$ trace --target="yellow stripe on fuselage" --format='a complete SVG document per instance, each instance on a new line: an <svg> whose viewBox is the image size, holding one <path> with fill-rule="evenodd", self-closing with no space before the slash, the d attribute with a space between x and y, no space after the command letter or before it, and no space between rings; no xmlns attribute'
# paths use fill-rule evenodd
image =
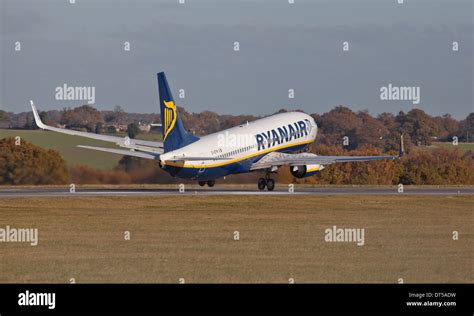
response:
<svg viewBox="0 0 474 316"><path fill-rule="evenodd" d="M198 168L196 169L207 168L218 167L223 166L237 162L248 159L249 158L267 153L286 148L311 143L315 140L305 141L296 143L288 144L268 149L255 153L242 157L236 158L231 160L227 160L224 162L217 163L204 165L187 165L173 162L165 161L164 160L163 165L165 165L183 168Z"/></svg>

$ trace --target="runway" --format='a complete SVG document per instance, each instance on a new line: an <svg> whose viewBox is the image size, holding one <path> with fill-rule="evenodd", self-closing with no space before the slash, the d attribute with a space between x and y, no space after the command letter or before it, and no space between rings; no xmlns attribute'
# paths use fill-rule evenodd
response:
<svg viewBox="0 0 474 316"><path fill-rule="evenodd" d="M474 187L470 186L462 187L413 187L405 186L403 192L399 192L397 186L389 187L385 186L381 187L302 187L294 186L294 191L290 192L288 187L277 187L273 192L263 191L259 191L251 186L241 187L227 186L208 188L204 188L193 185L185 186L184 191L180 191L178 185L174 188L170 186L154 188L76 188L75 192L70 192L69 187L61 188L56 187L52 188L43 187L35 188L11 188L0 189L0 198L44 197L61 197L84 196L164 196L187 195L209 196L224 195L270 195L274 196L297 195L318 195L322 196L333 195L410 195L433 196L447 196L474 195Z"/></svg>

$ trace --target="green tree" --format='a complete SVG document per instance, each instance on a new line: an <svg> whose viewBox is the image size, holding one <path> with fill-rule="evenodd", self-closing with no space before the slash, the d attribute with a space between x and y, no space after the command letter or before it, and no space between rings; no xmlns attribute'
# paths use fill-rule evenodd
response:
<svg viewBox="0 0 474 316"><path fill-rule="evenodd" d="M465 141L472 142L474 141L474 113L470 113L466 118L466 119L461 121L459 124L459 129L457 133L456 133L459 138L459 140Z"/></svg>
<svg viewBox="0 0 474 316"><path fill-rule="evenodd" d="M140 132L140 131L139 127L137 123L132 123L127 126L127 131L128 137L132 139L136 138L136 137Z"/></svg>
<svg viewBox="0 0 474 316"><path fill-rule="evenodd" d="M64 124L69 128L86 128L90 132L94 132L97 122L103 122L102 114L98 110L91 106L87 105L83 105L83 106L72 109L64 109L61 116L61 123Z"/></svg>
<svg viewBox="0 0 474 316"><path fill-rule="evenodd" d="M442 133L433 118L428 115L423 111L419 109L414 109L405 114L404 112L400 112L396 119L397 123L398 123L401 130L409 135L412 143L419 145L430 145L433 137L438 136Z"/></svg>
<svg viewBox="0 0 474 316"><path fill-rule="evenodd" d="M67 183L69 177L65 162L58 152L53 150L47 150L22 140L17 145L14 138L0 139L0 184L20 185L57 184L62 184Z"/></svg>
<svg viewBox="0 0 474 316"><path fill-rule="evenodd" d="M104 129L104 124L102 122L98 122L95 127L95 133L98 134L102 134L102 133Z"/></svg>
<svg viewBox="0 0 474 316"><path fill-rule="evenodd" d="M10 115L6 111L0 110L0 128L8 128L10 125Z"/></svg>
<svg viewBox="0 0 474 316"><path fill-rule="evenodd" d="M40 118L42 122L47 122L49 118L48 115L49 114L45 111L41 111L39 114Z"/></svg>
<svg viewBox="0 0 474 316"><path fill-rule="evenodd" d="M0 122L8 120L9 116L7 112L2 110L0 110Z"/></svg>

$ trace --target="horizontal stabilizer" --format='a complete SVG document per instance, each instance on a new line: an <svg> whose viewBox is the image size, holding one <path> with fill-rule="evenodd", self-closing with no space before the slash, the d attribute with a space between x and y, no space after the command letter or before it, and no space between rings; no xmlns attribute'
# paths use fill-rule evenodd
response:
<svg viewBox="0 0 474 316"><path fill-rule="evenodd" d="M137 157L155 160L155 159L159 159L159 155L158 154L154 154L137 151L130 150L116 149L111 148L95 147L91 146L77 145L77 147L93 150L111 153L129 156Z"/></svg>

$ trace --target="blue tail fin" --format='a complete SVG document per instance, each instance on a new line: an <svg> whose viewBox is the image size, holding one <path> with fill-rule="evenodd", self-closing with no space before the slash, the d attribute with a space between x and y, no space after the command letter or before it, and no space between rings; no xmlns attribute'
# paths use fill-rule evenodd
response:
<svg viewBox="0 0 474 316"><path fill-rule="evenodd" d="M186 131L181 120L176 106L170 90L168 84L165 74L161 72L157 74L159 93L161 114L163 138L164 148L164 152L175 150L194 142L200 138L186 132Z"/></svg>

